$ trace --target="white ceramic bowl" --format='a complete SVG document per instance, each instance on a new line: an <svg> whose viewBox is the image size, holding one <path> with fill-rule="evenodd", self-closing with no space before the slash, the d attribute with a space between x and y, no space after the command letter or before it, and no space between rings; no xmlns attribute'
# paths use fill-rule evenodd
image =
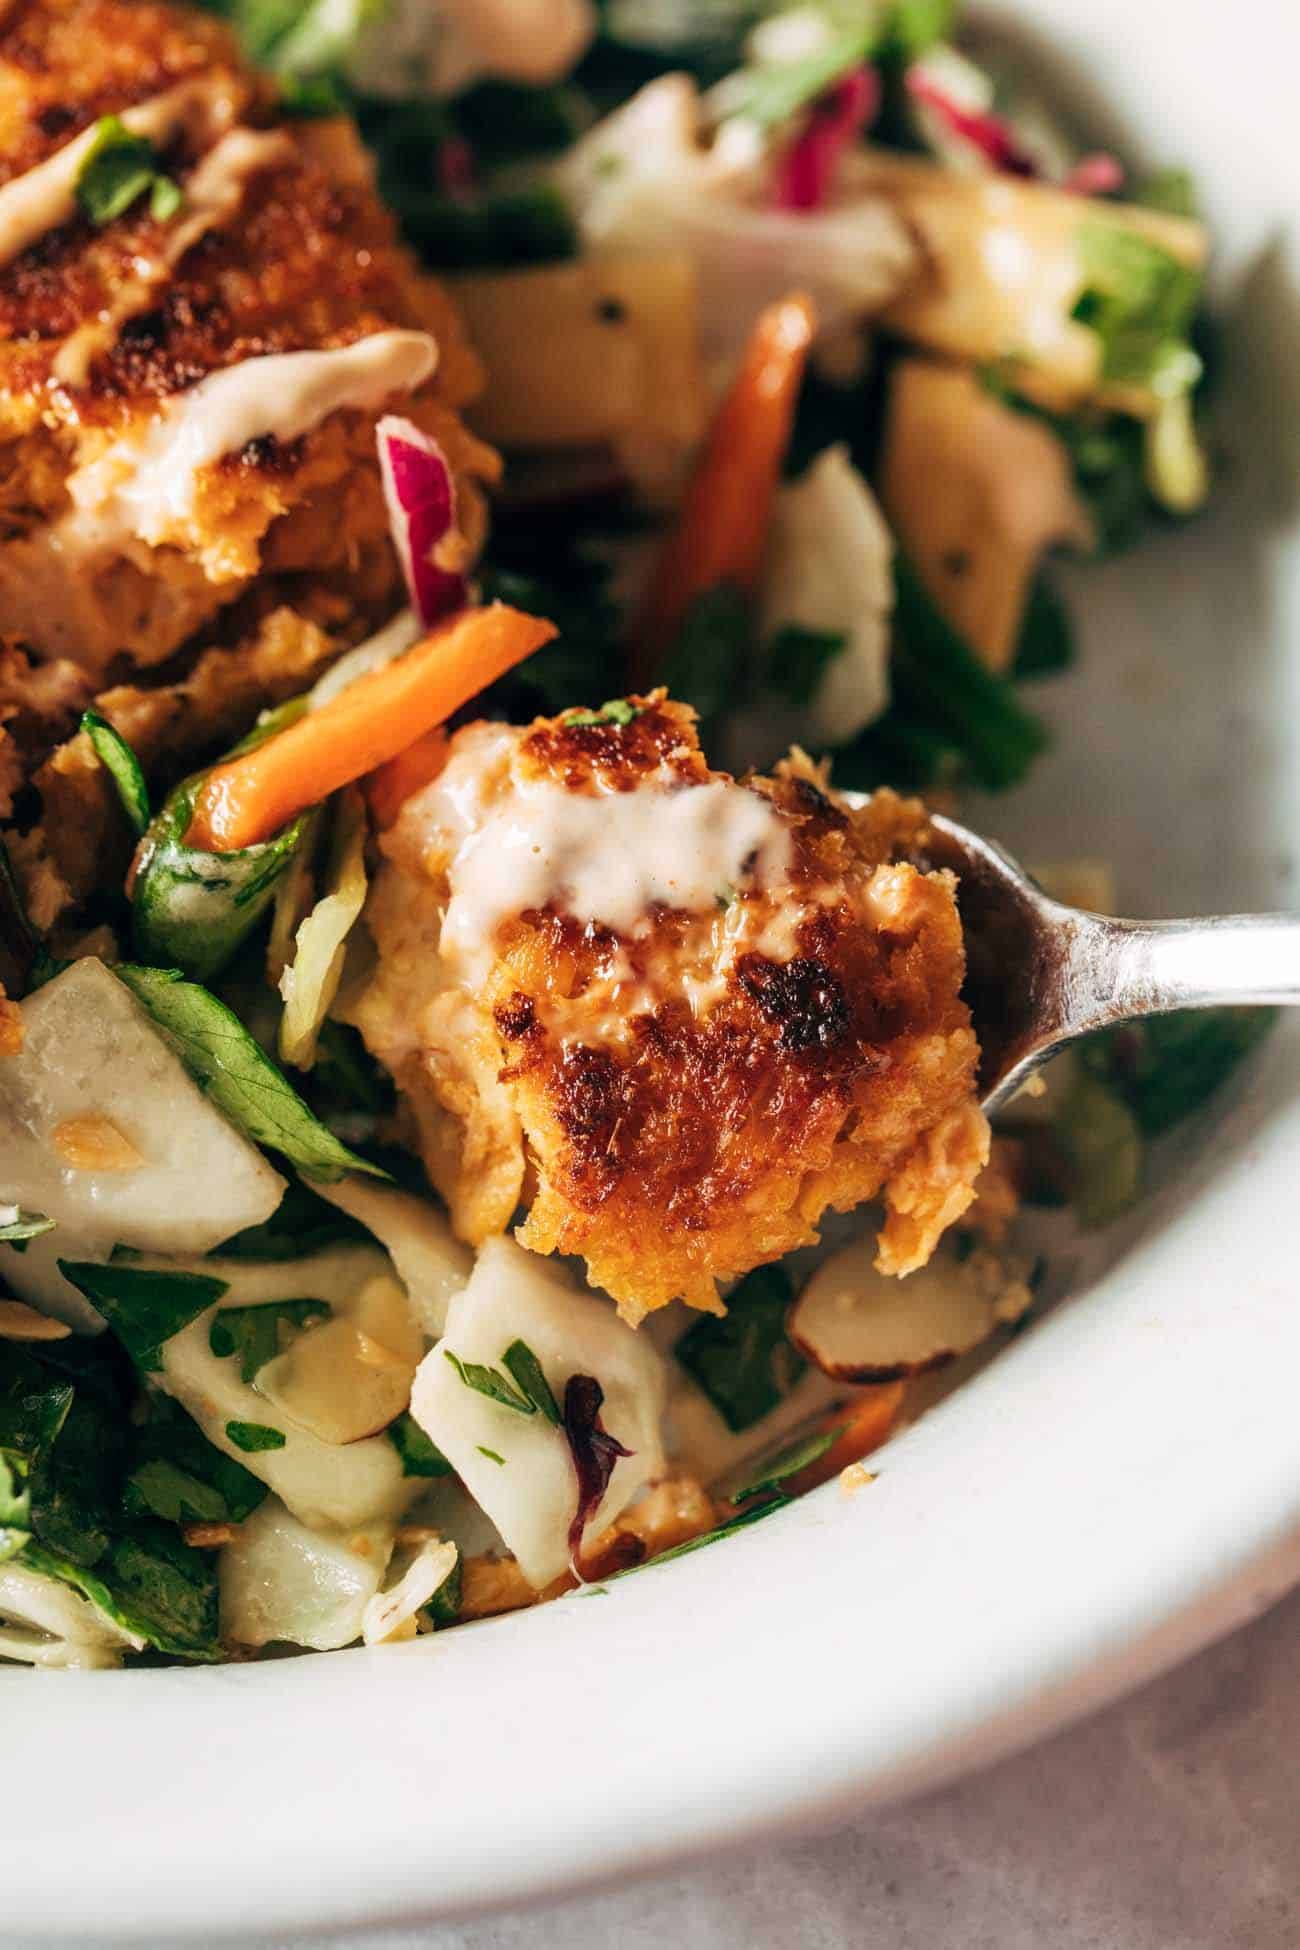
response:
<svg viewBox="0 0 1300 1950"><path fill-rule="evenodd" d="M1300 1574L1300 1281L1300 1020L1292 1020L1182 1146L1182 1167L1060 1307L881 1457L879 1482L850 1501L831 1488L723 1545L584 1598L404 1647L260 1666L59 1676L0 1675L0 1746L5 1772L0 1924L19 1937L156 1931L175 1938L438 1914L527 1900L939 1783L1092 1708L1261 1607ZM1098 853L1117 861L1125 903L1154 912L1296 903L1300 608L1300 343L1296 330L1296 14L1270 0L1039 0L1020 9L1076 94L1146 157L1194 164L1218 242L1219 294L1234 329L1225 425L1232 473L1215 514L1124 562L1070 578L1086 625L1086 664L1049 695L1063 741L1018 805L988 808L991 823L1038 858Z"/></svg>

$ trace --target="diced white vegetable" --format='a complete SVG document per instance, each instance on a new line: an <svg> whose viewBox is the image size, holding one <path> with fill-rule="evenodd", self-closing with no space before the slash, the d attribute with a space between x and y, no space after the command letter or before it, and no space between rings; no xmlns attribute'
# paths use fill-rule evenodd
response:
<svg viewBox="0 0 1300 1950"><path fill-rule="evenodd" d="M221 1551L219 1565L221 1635L224 1639L253 1648L280 1641L322 1651L340 1648L360 1638L367 1607L377 1593L392 1549L392 1531L378 1524L350 1531L323 1532L305 1527L274 1498L268 1498Z"/></svg>
<svg viewBox="0 0 1300 1950"><path fill-rule="evenodd" d="M0 1662L7 1660L49 1668L106 1668L120 1665L123 1651L141 1649L144 1642L103 1616L87 1599L60 1582L26 1567L19 1560L0 1564Z"/></svg>
<svg viewBox="0 0 1300 1950"><path fill-rule="evenodd" d="M349 1175L334 1183L313 1183L314 1192L364 1225L385 1248L407 1290L416 1319L430 1338L443 1334L450 1300L466 1286L474 1263L472 1251L454 1236L444 1210L433 1202L359 1175Z"/></svg>
<svg viewBox="0 0 1300 1950"><path fill-rule="evenodd" d="M22 1002L24 1041L20 1052L0 1062L0 1198L43 1213L82 1238L158 1252L200 1253L272 1215L284 1191L284 1180L206 1099L123 984L99 960L86 957ZM108 1170L87 1168L76 1161L95 1155L84 1143L88 1133L116 1134L139 1163Z"/></svg>
<svg viewBox="0 0 1300 1950"><path fill-rule="evenodd" d="M762 602L762 635L768 639L787 624L846 637L845 648L825 666L794 737L813 746L845 743L885 710L889 700L889 637L893 600L891 536L868 485L851 462L845 445L828 447L802 477L779 490L769 537Z"/></svg>
<svg viewBox="0 0 1300 1950"><path fill-rule="evenodd" d="M310 1525L348 1527L398 1519L419 1491L419 1479L405 1478L397 1451L384 1434L344 1444L327 1443L276 1408L258 1388L241 1380L239 1357L214 1355L208 1342L215 1307L202 1314L163 1346L161 1384L194 1418L209 1440L264 1481L300 1520ZM292 1262L271 1265L209 1259L192 1268L229 1282L220 1306L235 1307L305 1297L325 1300L344 1321L369 1281L390 1276L390 1263L377 1248L339 1247ZM225 1433L231 1421L275 1426L286 1436L283 1448L244 1452Z"/></svg>
<svg viewBox="0 0 1300 1950"><path fill-rule="evenodd" d="M539 1412L527 1416L490 1399L464 1382L447 1356L499 1369L506 1350L518 1339L533 1351L561 1408L571 1375L593 1375L604 1391L602 1425L632 1453L615 1462L606 1493L585 1528L584 1539L607 1526L663 1467L660 1424L664 1395L663 1363L648 1342L622 1323L609 1302L581 1291L563 1266L524 1252L511 1239L496 1238L483 1246L469 1284L449 1308L446 1334L420 1366L412 1393L411 1412L491 1518L531 1583L541 1588L565 1571L570 1559L569 1530L577 1511L578 1482L565 1433Z"/></svg>
<svg viewBox="0 0 1300 1950"><path fill-rule="evenodd" d="M927 1264L902 1281L875 1270L875 1239L868 1235L833 1255L815 1272L794 1303L787 1326L791 1340L826 1373L841 1380L882 1381L921 1372L972 1350L999 1326L1015 1321L1030 1306L1031 1294L1022 1270L981 1246L959 1261L954 1247L946 1241Z"/></svg>
<svg viewBox="0 0 1300 1950"><path fill-rule="evenodd" d="M363 1637L367 1644L379 1644L414 1632L416 1613L430 1601L456 1567L458 1552L454 1543L431 1540L421 1546L396 1585L372 1598L366 1608L363 1620Z"/></svg>
<svg viewBox="0 0 1300 1950"><path fill-rule="evenodd" d="M315 1062L319 1032L336 996L344 967L347 939L364 906L367 887L365 859L366 819L359 793L350 790L340 796L336 812L326 890L297 929L292 958L280 977L279 989L285 1005L279 1033L279 1051L283 1062L308 1070Z"/></svg>
<svg viewBox="0 0 1300 1950"><path fill-rule="evenodd" d="M707 362L727 362L740 350L760 309L796 288L812 297L821 330L831 333L876 311L904 285L918 261L912 238L888 198L867 196L815 212L787 212L769 206L764 157L746 143L702 143L700 100L690 77L673 73L654 80L574 145L555 168L554 179L570 205L587 253L687 254L695 263L699 284L701 342Z"/></svg>
<svg viewBox="0 0 1300 1950"><path fill-rule="evenodd" d="M350 1444L383 1431L408 1405L413 1377L425 1345L402 1285L388 1273L369 1278L336 1316L293 1337L287 1349L264 1366L255 1380L256 1390L280 1412L280 1417L332 1445Z"/></svg>

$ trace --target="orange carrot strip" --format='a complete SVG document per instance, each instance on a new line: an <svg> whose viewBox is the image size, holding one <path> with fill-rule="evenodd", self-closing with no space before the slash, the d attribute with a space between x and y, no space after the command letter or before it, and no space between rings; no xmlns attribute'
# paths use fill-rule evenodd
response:
<svg viewBox="0 0 1300 1950"><path fill-rule="evenodd" d="M780 1486L786 1494L797 1495L833 1479L847 1466L861 1459L884 1442L892 1431L904 1398L905 1386L901 1381L871 1387L853 1402L847 1413L839 1410L823 1424L825 1428L837 1427L839 1431L829 1450Z"/></svg>
<svg viewBox="0 0 1300 1950"><path fill-rule="evenodd" d="M755 324L738 373L716 413L690 481L675 526L664 544L637 634L635 674L640 684L648 683L660 669L694 600L723 582L747 592L755 587L761 567L773 502L816 323L811 301L796 293L766 308Z"/></svg>
<svg viewBox="0 0 1300 1950"><path fill-rule="evenodd" d="M461 612L390 664L369 673L260 746L213 769L197 795L187 842L196 849L231 852L269 838L301 811L384 764L557 634L554 625L501 604Z"/></svg>
<svg viewBox="0 0 1300 1950"><path fill-rule="evenodd" d="M374 823L379 830L386 830L394 824L406 800L438 776L446 761L449 743L445 730L437 725L367 776L363 783L363 789Z"/></svg>

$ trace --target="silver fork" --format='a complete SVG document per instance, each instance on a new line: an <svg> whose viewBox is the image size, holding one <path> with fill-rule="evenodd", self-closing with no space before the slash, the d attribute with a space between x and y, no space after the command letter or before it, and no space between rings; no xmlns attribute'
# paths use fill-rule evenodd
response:
<svg viewBox="0 0 1300 1950"><path fill-rule="evenodd" d="M935 815L925 864L950 867L959 875L958 902L969 959L965 992L981 1047L980 1083L984 1108L991 1112L1005 1103L1049 1056L1085 1033L1169 1011L1223 1005L1300 1004L1300 915L1260 914L1148 922L1109 918L1069 907L1048 897L1001 847L946 817Z"/></svg>

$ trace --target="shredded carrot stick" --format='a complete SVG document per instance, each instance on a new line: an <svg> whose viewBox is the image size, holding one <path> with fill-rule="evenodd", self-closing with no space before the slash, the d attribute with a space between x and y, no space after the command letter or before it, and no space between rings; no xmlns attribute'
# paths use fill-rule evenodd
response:
<svg viewBox="0 0 1300 1950"><path fill-rule="evenodd" d="M391 663L364 676L260 746L215 768L198 792L187 840L196 849L230 852L272 837L296 814L389 761L557 634L554 625L501 604L461 612Z"/></svg>
<svg viewBox="0 0 1300 1950"><path fill-rule="evenodd" d="M402 751L372 772L361 784L375 826L383 832L393 825L407 799L432 781L442 769L446 761L449 741L443 727L437 726L425 733Z"/></svg>
<svg viewBox="0 0 1300 1950"><path fill-rule="evenodd" d="M698 597L723 582L750 592L760 573L773 502L816 321L810 300L796 293L766 308L756 323L736 377L718 409L691 478L675 526L664 544L637 634L634 675L641 684L651 681L670 651L687 612Z"/></svg>
<svg viewBox="0 0 1300 1950"><path fill-rule="evenodd" d="M828 1450L781 1486L787 1494L797 1495L832 1479L850 1464L855 1463L883 1443L891 1433L903 1401L905 1389L902 1381L871 1387L856 1399L847 1412L839 1411L824 1424L826 1428L837 1427L838 1434Z"/></svg>

